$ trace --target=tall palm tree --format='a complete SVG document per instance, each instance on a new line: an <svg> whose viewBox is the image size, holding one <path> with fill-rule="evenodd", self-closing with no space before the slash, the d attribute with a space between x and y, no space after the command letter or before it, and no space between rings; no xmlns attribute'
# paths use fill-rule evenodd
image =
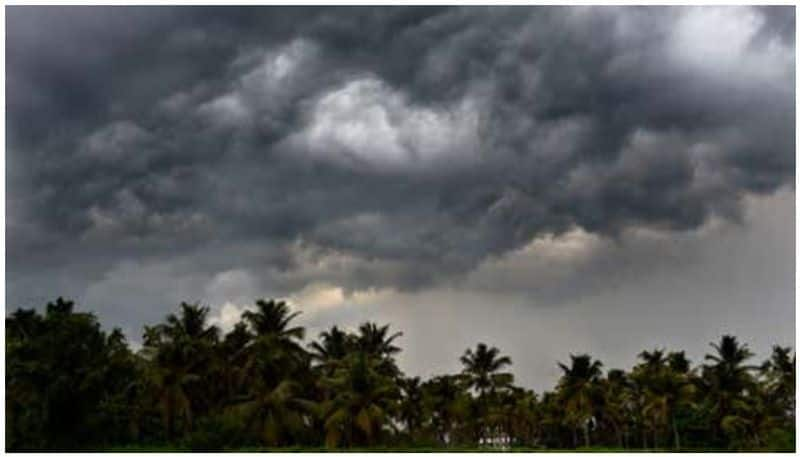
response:
<svg viewBox="0 0 800 457"><path fill-rule="evenodd" d="M242 315L243 320L249 324L256 337L261 337L266 335L270 335L289 340L303 340L305 333L305 328L297 326L295 327L290 327L290 322L302 313L300 312L291 312L285 301L266 300L256 300L256 311L245 311Z"/></svg>
<svg viewBox="0 0 800 457"><path fill-rule="evenodd" d="M685 351L678 351L674 352L670 352L667 357L667 364L671 370L677 373L688 374L691 370L691 365L690 361L686 358Z"/></svg>
<svg viewBox="0 0 800 457"><path fill-rule="evenodd" d="M394 344L395 340L404 334L400 332L389 333L389 325L379 326L371 322L365 322L359 326L358 332L355 338L355 345L357 350L369 357L377 360L377 369L387 376L396 377L400 377L400 371L395 362L394 356L402 350Z"/></svg>
<svg viewBox="0 0 800 457"><path fill-rule="evenodd" d="M166 318L166 323L162 328L167 337L175 341L184 338L191 340L208 342L209 341L214 341L218 338L219 330L216 326L208 326L207 322L210 309L197 303L193 304L182 302L180 305L180 314L169 314Z"/></svg>
<svg viewBox="0 0 800 457"><path fill-rule="evenodd" d="M623 448L627 446L627 440L628 426L631 421L633 405L631 382L628 375L622 370L616 369L608 370L606 377L601 380L601 384L603 408L603 418L610 426L616 436L618 446Z"/></svg>
<svg viewBox="0 0 800 457"><path fill-rule="evenodd" d="M795 409L795 393L796 355L791 354L791 348L774 345L772 351L771 358L761 366L761 370L765 378L765 390L771 401L777 405L779 409L786 413L790 423L794 423Z"/></svg>
<svg viewBox="0 0 800 457"><path fill-rule="evenodd" d="M400 391L402 396L398 406L399 419L405 424L406 431L412 438L421 426L423 419L422 396L423 395L419 376L409 378L400 378L399 383Z"/></svg>
<svg viewBox="0 0 800 457"><path fill-rule="evenodd" d="M495 347L489 348L485 343L479 343L475 350L468 349L460 359L463 366L462 375L466 381L468 386L476 391L478 395L476 406L477 410L476 425L476 434L479 441L485 437L490 406L490 402L494 400L499 389L510 386L513 382L513 375L508 372L500 372L503 368L511 365L513 361L507 356L499 356L500 351Z"/></svg>
<svg viewBox="0 0 800 457"><path fill-rule="evenodd" d="M359 350L371 355L379 357L392 356L401 351L401 349L393 344L394 340L402 336L403 332L396 332L390 335L389 332L389 325L380 326L371 322L365 322L359 326L356 344Z"/></svg>
<svg viewBox="0 0 800 457"><path fill-rule="evenodd" d="M191 368L183 361L172 363L168 360L162 359L161 363L149 365L148 376L151 385L157 393L158 408L161 412L167 441L171 441L174 436L176 419L183 419L187 427L191 427L193 421L192 402L188 394L189 387L200 380L200 376L191 372Z"/></svg>
<svg viewBox="0 0 800 457"><path fill-rule="evenodd" d="M667 398L667 407L669 411L673 435L673 443L675 448L680 450L681 446L681 437L678 418L680 411L684 410L693 409L695 405L694 398L696 391L693 372L690 361L686 357L684 351L678 351L669 353L667 360L667 368L662 387L664 394Z"/></svg>
<svg viewBox="0 0 800 457"><path fill-rule="evenodd" d="M247 349L254 339L246 323L240 321L234 327L223 339L217 347L218 355L214 361L218 362L214 365L214 376L220 381L217 389L219 393L216 405L217 409L222 409L231 404L237 397L242 395L245 388L242 384L247 354Z"/></svg>
<svg viewBox="0 0 800 457"><path fill-rule="evenodd" d="M201 379L203 371L212 356L212 349L218 338L218 327L206 325L209 309L198 304L189 304L182 302L179 314L168 314L164 323L153 327L145 327L144 342L142 353L145 358L151 362L147 371L152 386L156 389L159 406L161 410L167 439L172 439L177 418L182 418L187 427L191 428L195 401L201 401L201 397L190 395L191 386Z"/></svg>
<svg viewBox="0 0 800 457"><path fill-rule="evenodd" d="M370 445L374 443L386 424L390 425L390 412L399 393L395 380L381 373L378 361L361 352L347 358L346 363L336 369L332 376L320 380L323 386L334 392L334 396L319 407L321 414L324 418L326 434L325 442L327 447L336 447L343 443L349 446L356 444Z"/></svg>
<svg viewBox="0 0 800 457"><path fill-rule="evenodd" d="M291 327L291 323L301 312L291 312L286 302L271 300L256 300L256 311L247 311L242 314L243 321L248 324L253 333L252 341L244 349L245 357L242 382L251 377L263 375L264 366L270 366L274 376L288 374L285 364L291 360L292 366L305 365L308 361L309 356L299 343L305 337L305 328L298 326ZM264 359L268 359L271 363L264 363ZM260 365L262 369L255 369Z"/></svg>
<svg viewBox="0 0 800 457"><path fill-rule="evenodd" d="M475 389L478 394L479 398L484 398L487 393L496 391L498 389L510 385L513 381L513 374L506 372L501 372L502 369L513 364L509 356L499 356L500 351L495 347L489 348L485 343L479 343L474 351L469 348L460 359L464 368L462 372L469 386Z"/></svg>
<svg viewBox="0 0 800 457"><path fill-rule="evenodd" d="M444 375L432 378L422 385L422 390L427 412L431 419L431 423L439 441L443 445L451 445L454 441L455 430L459 421L466 413L469 398L465 390L461 377L456 375Z"/></svg>
<svg viewBox="0 0 800 457"><path fill-rule="evenodd" d="M754 387L754 379L751 373L756 367L744 364L754 355L747 346L739 343L735 336L724 335L719 344L711 343L716 353L706 355L705 359L711 363L703 365L702 387L711 417L712 439L717 439L719 431L724 431L723 424L729 424L737 422L736 417L747 416L747 404L743 398L747 391L752 391ZM732 427L724 427L730 430Z"/></svg>
<svg viewBox="0 0 800 457"><path fill-rule="evenodd" d="M252 333L252 337L241 349L242 358L239 381L245 393L240 399L238 408L259 428L262 441L269 446L284 444L297 434L309 412L309 401L303 397L304 384L311 384L309 373L310 355L299 345L305 334L305 328L292 325L292 321L301 313L291 311L285 301L256 300L256 309L242 314L242 319Z"/></svg>
<svg viewBox="0 0 800 457"><path fill-rule="evenodd" d="M679 407L689 404L693 388L688 377L689 363L683 352L672 353L665 357L663 350L655 350L651 352L643 351L639 356L643 362L634 368L633 378L640 384L640 391L644 394L642 412L644 416L650 419L653 432L654 447L658 447L659 439L659 431L672 427L673 443L676 448L680 449L680 433L676 414Z"/></svg>
<svg viewBox="0 0 800 457"><path fill-rule="evenodd" d="M304 426L305 413L313 408L314 404L300 396L300 385L289 377L276 379L269 376L254 377L249 387L250 393L248 399L238 404L235 409L242 412L247 421L255 427L264 444L271 447L288 444L292 438L298 435Z"/></svg>
<svg viewBox="0 0 800 457"><path fill-rule="evenodd" d="M318 362L322 366L330 368L331 367L343 359L354 350L356 345L353 336L333 325L329 330L321 332L319 336L319 341L315 341L310 344L312 358Z"/></svg>
<svg viewBox="0 0 800 457"><path fill-rule="evenodd" d="M560 363L558 364L563 373L558 385L559 393L565 404L566 418L575 431L580 426L583 430L585 446L590 446L589 427L590 422L594 415L595 401L597 394L598 382L602 373L602 363L597 360L593 361L589 355L583 354L581 355L570 355L571 361L570 366Z"/></svg>
<svg viewBox="0 0 800 457"><path fill-rule="evenodd" d="M520 389L515 389L513 396L514 402L511 413L511 425L512 435L518 440L520 444L531 446L535 445L537 440L537 431L539 418L538 411L538 401L537 396L532 390Z"/></svg>

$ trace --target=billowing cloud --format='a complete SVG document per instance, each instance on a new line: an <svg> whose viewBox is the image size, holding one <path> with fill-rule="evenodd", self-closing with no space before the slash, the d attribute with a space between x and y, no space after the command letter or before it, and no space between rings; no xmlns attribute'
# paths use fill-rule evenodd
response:
<svg viewBox="0 0 800 457"><path fill-rule="evenodd" d="M8 302L13 306L41 303L41 290L78 297L108 320L134 329L164 314L179 300L211 302L221 323L231 321L258 296L290 297L320 316L374 294L416 294L455 286L493 295L506 289L540 305L568 303L603 291L616 280L653 263L666 266L696 259L691 240L713 227L748 225L744 202L794 190L795 56L793 8L739 7L643 8L634 7L516 8L105 8L10 7L7 12L7 253Z"/></svg>

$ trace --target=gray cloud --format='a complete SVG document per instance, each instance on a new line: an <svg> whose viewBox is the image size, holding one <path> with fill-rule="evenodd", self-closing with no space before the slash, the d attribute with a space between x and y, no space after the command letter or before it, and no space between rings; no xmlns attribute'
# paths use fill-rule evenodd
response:
<svg viewBox="0 0 800 457"><path fill-rule="evenodd" d="M416 292L466 281L485 291L502 284L524 288L526 269L497 273L491 281L469 279L496 260L582 233L596 242L586 263L564 259L565 271L597 272L606 269L640 268L644 258L671 252L674 240L692 236L713 221L741 223L744 199L794 187L794 11L790 8L193 8L9 7L7 31L7 247L8 302L12 306L37 304L42 290L82 297L110 321L134 327L163 314L177 299L223 299L205 289L220 274L238 270L249 276L248 291L287 296L315 283L332 283L349 292L374 288ZM602 281L587 279L578 286L534 286L524 295L537 302L563 302L602 289ZM631 234L644 230L659 234L665 241L644 244ZM692 249L680 251L680 263L691 260Z"/></svg>

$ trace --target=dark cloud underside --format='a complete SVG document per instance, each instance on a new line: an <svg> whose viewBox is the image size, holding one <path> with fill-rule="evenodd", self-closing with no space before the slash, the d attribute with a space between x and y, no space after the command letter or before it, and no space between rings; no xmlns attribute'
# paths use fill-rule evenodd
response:
<svg viewBox="0 0 800 457"><path fill-rule="evenodd" d="M116 277L169 278L163 289L143 290L123 281L102 297L140 305L106 309L111 320L138 323L161 316L177 292L205 299L205 286L223 271L245 271L260 293L289 294L316 282L334 283L348 291L378 288L417 291L464 279L478 267L545 238L579 232L618 241L632 230L654 230L669 238L701 228L712 220L741 221L743 199L793 187L795 165L794 8L679 8L629 7L356 8L254 7L221 8L91 7L8 7L7 12L7 269L9 306L31 305L57 293L89 298L100 282L115 284ZM567 290L541 295L555 301L570 299Z"/></svg>

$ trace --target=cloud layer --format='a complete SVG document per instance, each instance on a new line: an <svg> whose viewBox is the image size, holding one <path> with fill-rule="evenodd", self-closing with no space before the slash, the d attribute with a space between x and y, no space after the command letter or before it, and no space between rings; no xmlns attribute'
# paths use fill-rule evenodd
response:
<svg viewBox="0 0 800 457"><path fill-rule="evenodd" d="M636 234L649 233L662 241L646 245L650 256L669 255L674 237L690 236L710 223L743 223L743 201L793 187L795 165L794 8L544 8L105 8L9 7L7 30L7 272L9 305L33 305L57 293L81 297L111 321L135 329L181 300L206 300L219 307L245 296L323 293L313 288L325 283L339 292L326 296L329 304L366 291L393 290L410 293L467 283L483 290L522 289L535 303L560 303L603 288L588 275L576 286L528 278L584 268L592 272L642 261ZM530 273L512 265L519 252L533 252L549 265Z"/></svg>

